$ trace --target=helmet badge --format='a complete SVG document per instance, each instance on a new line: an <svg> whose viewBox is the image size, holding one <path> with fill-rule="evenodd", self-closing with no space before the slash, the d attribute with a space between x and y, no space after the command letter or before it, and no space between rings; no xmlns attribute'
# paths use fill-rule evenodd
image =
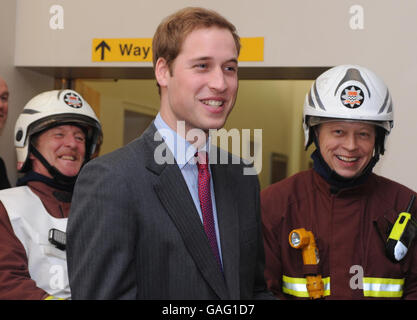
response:
<svg viewBox="0 0 417 320"><path fill-rule="evenodd" d="M68 92L70 93L66 93L63 98L64 102L69 106L73 108L81 108L83 104L83 103L80 97L76 94L72 92Z"/></svg>
<svg viewBox="0 0 417 320"><path fill-rule="evenodd" d="M360 95L363 93L361 89L359 87L351 85L342 90L341 96L341 100L344 106L352 109L360 107L363 104L364 100L364 96Z"/></svg>

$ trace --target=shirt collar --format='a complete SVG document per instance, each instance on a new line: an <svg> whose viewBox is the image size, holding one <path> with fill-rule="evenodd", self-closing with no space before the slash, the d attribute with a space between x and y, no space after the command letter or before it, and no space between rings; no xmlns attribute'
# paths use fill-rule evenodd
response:
<svg viewBox="0 0 417 320"><path fill-rule="evenodd" d="M181 169L188 163L195 164L194 156L197 150L194 146L187 141L174 130L170 128L167 124L162 118L159 111L154 121L155 126L173 155L180 169ZM204 151L209 152L210 146L211 137L209 137L206 142L206 144L198 151Z"/></svg>

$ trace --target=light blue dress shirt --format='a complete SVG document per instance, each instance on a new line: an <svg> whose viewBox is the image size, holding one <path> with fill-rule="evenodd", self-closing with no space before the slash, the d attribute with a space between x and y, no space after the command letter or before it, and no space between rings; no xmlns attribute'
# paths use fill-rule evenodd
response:
<svg viewBox="0 0 417 320"><path fill-rule="evenodd" d="M197 151L197 149L168 126L159 113L158 113L154 121L155 126L173 155L184 178L189 190L202 223L203 223L203 219L200 204L198 193L198 170L194 155ZM215 229L221 262L222 262L222 258L217 213L211 169L209 165L211 197L214 219ZM210 144L210 137L202 149L209 152Z"/></svg>

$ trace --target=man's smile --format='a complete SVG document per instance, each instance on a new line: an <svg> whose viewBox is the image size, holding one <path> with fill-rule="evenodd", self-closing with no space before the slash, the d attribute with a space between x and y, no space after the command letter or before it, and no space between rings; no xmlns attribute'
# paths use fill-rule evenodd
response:
<svg viewBox="0 0 417 320"><path fill-rule="evenodd" d="M212 107L218 107L223 105L224 104L224 100L218 100L210 99L208 100L200 100L202 103Z"/></svg>
<svg viewBox="0 0 417 320"><path fill-rule="evenodd" d="M342 161L347 162L355 162L359 160L359 157L350 157L346 156L336 155L337 158Z"/></svg>

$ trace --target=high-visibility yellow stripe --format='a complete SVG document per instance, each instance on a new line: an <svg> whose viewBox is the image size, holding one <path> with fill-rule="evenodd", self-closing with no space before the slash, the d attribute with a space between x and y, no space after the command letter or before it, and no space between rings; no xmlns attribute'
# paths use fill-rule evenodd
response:
<svg viewBox="0 0 417 320"><path fill-rule="evenodd" d="M403 293L403 291L394 292L392 291L378 291L368 290L364 290L363 293L365 297L370 297L383 298L381 297L390 298L394 298L394 297L398 298L402 297Z"/></svg>
<svg viewBox="0 0 417 320"><path fill-rule="evenodd" d="M403 291L404 279L381 278L365 277L363 279L363 292L364 296L369 297L389 297L387 298L396 297L402 297Z"/></svg>
<svg viewBox="0 0 417 320"><path fill-rule="evenodd" d="M386 278L381 278L367 277L363 277L363 282L366 283L372 283L387 284L392 285L390 284L403 285L404 283L404 278L400 279Z"/></svg>
<svg viewBox="0 0 417 320"><path fill-rule="evenodd" d="M65 300L65 299L57 297L50 295L51 296L47 296L44 300Z"/></svg>
<svg viewBox="0 0 417 320"><path fill-rule="evenodd" d="M290 277L283 275L283 282L290 283L302 284L306 284L307 283L306 278L298 278Z"/></svg>
<svg viewBox="0 0 417 320"><path fill-rule="evenodd" d="M298 297L309 297L308 292L306 286L306 279L304 278L296 278L290 277L283 275L283 284L282 289L284 293Z"/></svg>
<svg viewBox="0 0 417 320"><path fill-rule="evenodd" d="M298 278L290 277L283 275L282 280L283 280L282 285L282 289L284 293L298 297L303 297L308 298L309 296L307 289L307 285L306 287L307 282L306 278ZM325 297L330 295L330 277L325 277L327 278L322 278L322 279L324 286L324 293Z"/></svg>
<svg viewBox="0 0 417 320"><path fill-rule="evenodd" d="M284 293L294 296L299 297L308 298L309 296L308 292L306 291L300 291L288 288L289 287L283 286L282 289Z"/></svg>
<svg viewBox="0 0 417 320"><path fill-rule="evenodd" d="M363 279L363 293L365 297L369 297L384 298L382 297L391 298L402 297L403 291L404 279L383 278L365 277ZM306 278L296 278L283 275L282 280L283 280L282 289L284 293L298 297L308 298L309 296L306 285L307 281ZM330 296L330 276L322 279L324 286L324 296Z"/></svg>

